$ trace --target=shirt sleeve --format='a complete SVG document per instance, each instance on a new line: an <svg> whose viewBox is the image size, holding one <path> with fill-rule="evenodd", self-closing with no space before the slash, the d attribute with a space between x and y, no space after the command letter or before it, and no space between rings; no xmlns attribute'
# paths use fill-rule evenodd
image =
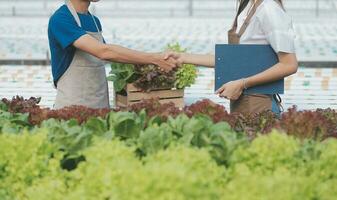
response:
<svg viewBox="0 0 337 200"><path fill-rule="evenodd" d="M287 53L295 53L295 33L293 27L292 20L282 8L275 2L271 2L266 5L262 5L261 14L258 18L261 24L262 29L266 36L267 40L276 53L282 52Z"/></svg>
<svg viewBox="0 0 337 200"><path fill-rule="evenodd" d="M70 17L72 16L62 15L58 15L50 19L49 26L50 31L53 35L55 39L61 46L64 49L73 44L77 39L86 34L86 31L77 25L76 20Z"/></svg>

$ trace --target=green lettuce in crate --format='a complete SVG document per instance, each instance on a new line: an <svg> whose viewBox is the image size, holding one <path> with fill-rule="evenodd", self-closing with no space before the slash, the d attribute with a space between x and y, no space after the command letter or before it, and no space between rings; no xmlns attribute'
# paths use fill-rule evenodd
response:
<svg viewBox="0 0 337 200"><path fill-rule="evenodd" d="M195 83L197 76L197 70L195 65L191 64L183 64L177 71L175 75L176 75L175 87L179 89L184 89L182 88L188 87ZM188 49L184 49L178 44L180 43L177 43L173 44L169 44L166 49L181 53L185 53L187 50Z"/></svg>
<svg viewBox="0 0 337 200"><path fill-rule="evenodd" d="M114 82L114 87L117 92L121 92L125 87L128 83L132 83L138 88L144 91L149 91L154 89L163 88L172 88L183 89L190 86L194 83L197 76L197 71L195 66L190 64L184 64L180 67L176 68L169 72L165 72L161 70L158 66L152 65L135 65L129 64L113 63L111 66L111 71L108 80ZM186 49L181 48L181 46L177 43L167 45L166 50L170 50L178 52L186 52Z"/></svg>
<svg viewBox="0 0 337 200"><path fill-rule="evenodd" d="M132 82L133 79L135 75L135 72L134 65L130 64L114 63L112 63L111 66L110 76L106 77L109 81L113 81L114 87L114 89L118 92L124 89L127 84Z"/></svg>

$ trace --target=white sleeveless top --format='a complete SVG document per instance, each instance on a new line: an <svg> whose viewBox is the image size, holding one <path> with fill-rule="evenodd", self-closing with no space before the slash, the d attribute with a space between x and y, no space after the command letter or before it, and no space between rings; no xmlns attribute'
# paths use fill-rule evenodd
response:
<svg viewBox="0 0 337 200"><path fill-rule="evenodd" d="M240 44L270 44L275 51L276 52L295 53L295 35L294 31L291 17L287 14L275 0L264 0L258 8L245 32L241 37ZM248 5L238 18L238 27L237 32L239 31L246 18L251 7L252 3L249 3Z"/></svg>

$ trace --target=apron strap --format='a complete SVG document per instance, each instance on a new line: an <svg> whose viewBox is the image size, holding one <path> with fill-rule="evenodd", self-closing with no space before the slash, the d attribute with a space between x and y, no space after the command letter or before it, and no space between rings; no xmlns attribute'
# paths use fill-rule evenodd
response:
<svg viewBox="0 0 337 200"><path fill-rule="evenodd" d="M97 32L101 32L98 27L98 26L94 17L91 13L89 13L91 16L93 20L97 30Z"/></svg>
<svg viewBox="0 0 337 200"><path fill-rule="evenodd" d="M247 5L245 5L245 6L241 8L241 5L239 5L243 0L239 1L237 1L237 7L236 11L237 9L237 15L236 13L235 19L232 26L232 31L234 28L236 32L237 26L237 20L242 11L244 10ZM251 0L247 0L249 1Z"/></svg>
<svg viewBox="0 0 337 200"><path fill-rule="evenodd" d="M243 24L240 29L238 34L237 34L239 38L243 35L250 23L250 21L256 12L257 8L262 4L263 0L256 0L256 2L254 4L252 9L249 13ZM232 30L234 30L236 33L237 27L238 22L237 22L239 15L239 13L238 12L234 22Z"/></svg>
<svg viewBox="0 0 337 200"><path fill-rule="evenodd" d="M81 25L80 19L73 5L70 0L66 0L65 2L68 8L75 20L79 27L83 27Z"/></svg>
<svg viewBox="0 0 337 200"><path fill-rule="evenodd" d="M68 8L75 20L79 27L82 27L80 19L73 5L70 0L65 0L65 2ZM101 32L98 27L98 26L94 17L91 13L89 13L91 16L93 20L96 27L98 33L101 33L102 38L103 37ZM103 42L103 39L102 40Z"/></svg>
<svg viewBox="0 0 337 200"><path fill-rule="evenodd" d="M252 18L256 12L257 8L260 6L263 1L264 0L257 0L254 5L252 9L247 17L239 31L238 36L241 37L246 30L249 25Z"/></svg>

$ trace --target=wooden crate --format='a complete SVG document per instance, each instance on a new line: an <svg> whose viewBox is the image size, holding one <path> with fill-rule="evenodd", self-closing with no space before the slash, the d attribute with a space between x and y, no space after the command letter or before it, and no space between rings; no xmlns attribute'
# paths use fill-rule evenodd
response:
<svg viewBox="0 0 337 200"><path fill-rule="evenodd" d="M184 107L184 89L176 89L164 88L160 89L152 90L149 92L143 92L141 91L132 84L128 84L126 87L126 91L127 95L125 96L124 96L120 94L116 94L115 99L116 107L127 107L136 103L138 103L142 100L146 99L159 98L160 103L164 103L173 102L177 107L182 108Z"/></svg>

